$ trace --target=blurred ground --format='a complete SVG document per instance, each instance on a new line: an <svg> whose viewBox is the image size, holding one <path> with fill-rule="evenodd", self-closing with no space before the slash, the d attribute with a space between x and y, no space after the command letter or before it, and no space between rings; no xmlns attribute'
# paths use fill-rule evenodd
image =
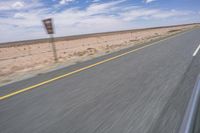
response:
<svg viewBox="0 0 200 133"><path fill-rule="evenodd" d="M116 51L136 45L138 45L167 37L193 28L198 25L185 25L187 26L182 26L153 29L139 30L134 31L118 32L96 35L88 35L77 37L66 38L65 40L60 40L55 42L58 55L59 63L54 63L52 50L49 42L44 42L36 41L32 44L27 44L23 42L24 44L19 43L10 45L1 45L4 47L0 47L0 85L3 85L20 80L31 77L38 74L47 72L52 70L57 69L83 61L87 60Z"/></svg>

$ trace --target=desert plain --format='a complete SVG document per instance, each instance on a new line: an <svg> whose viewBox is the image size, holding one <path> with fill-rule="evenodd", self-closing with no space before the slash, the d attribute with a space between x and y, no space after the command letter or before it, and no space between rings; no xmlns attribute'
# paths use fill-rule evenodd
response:
<svg viewBox="0 0 200 133"><path fill-rule="evenodd" d="M26 78L57 69L61 67L65 67L73 64L87 60L100 56L114 52L122 49L154 41L168 37L179 33L188 31L199 26L198 24L191 24L187 25L183 25L163 27L152 28L131 30L102 33L91 34L65 37L55 38L55 44L58 60L55 64L53 53L52 46L49 40L47 39L24 41L5 43L0 43L0 86Z"/></svg>

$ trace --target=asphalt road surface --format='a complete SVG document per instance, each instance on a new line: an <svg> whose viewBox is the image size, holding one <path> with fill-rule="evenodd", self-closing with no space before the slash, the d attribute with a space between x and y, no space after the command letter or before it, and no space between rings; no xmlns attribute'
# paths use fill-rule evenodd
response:
<svg viewBox="0 0 200 133"><path fill-rule="evenodd" d="M174 133L178 132L187 104L199 71L199 63L200 57L199 53L193 56L194 53L200 43L200 30L196 29L153 44L153 45L143 48L125 55L121 57L104 63L49 83L4 99L0 100L0 133ZM126 50L72 66L46 74L42 74L30 79L8 85L0 88L0 97L8 95L27 87L52 78L100 61L117 55L130 50L131 48Z"/></svg>

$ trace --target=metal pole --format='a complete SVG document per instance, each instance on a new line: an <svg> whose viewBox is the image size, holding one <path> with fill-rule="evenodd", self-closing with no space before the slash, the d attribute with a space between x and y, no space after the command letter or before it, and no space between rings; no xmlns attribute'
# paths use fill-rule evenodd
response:
<svg viewBox="0 0 200 133"><path fill-rule="evenodd" d="M58 62L57 50L56 49L54 38L53 34L50 34L50 36L51 42L50 42L52 45L52 50L55 63L56 62Z"/></svg>
<svg viewBox="0 0 200 133"><path fill-rule="evenodd" d="M198 105L200 98L200 75L199 75L196 83L191 96L187 109L185 113L185 114L182 124L180 128L179 133L193 133L195 122L195 118L197 114L198 106L200 105Z"/></svg>

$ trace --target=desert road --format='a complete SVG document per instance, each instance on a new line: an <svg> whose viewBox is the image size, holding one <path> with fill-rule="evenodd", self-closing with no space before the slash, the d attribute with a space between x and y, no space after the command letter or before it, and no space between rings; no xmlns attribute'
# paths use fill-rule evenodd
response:
<svg viewBox="0 0 200 133"><path fill-rule="evenodd" d="M88 61L54 71L44 74L40 74L35 77L0 87L0 133L174 133L178 132L181 123L193 88L200 70L200 54L199 50L200 40L200 30L197 29L182 33L157 42L142 46L137 46L130 48Z"/></svg>

